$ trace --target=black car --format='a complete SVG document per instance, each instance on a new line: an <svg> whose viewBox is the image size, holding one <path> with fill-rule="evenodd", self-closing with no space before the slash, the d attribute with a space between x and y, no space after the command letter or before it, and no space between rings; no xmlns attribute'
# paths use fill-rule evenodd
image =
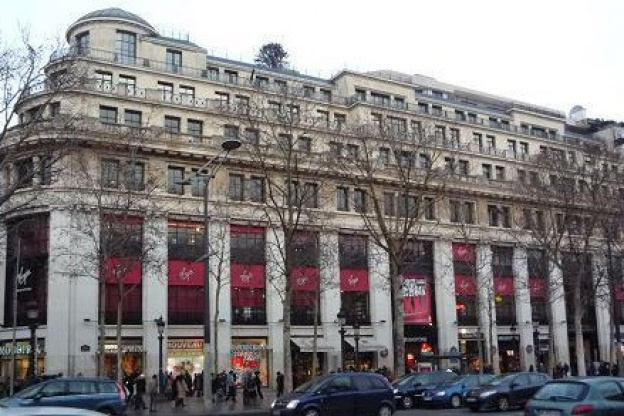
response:
<svg viewBox="0 0 624 416"><path fill-rule="evenodd" d="M501 411L507 410L511 407L523 407L528 401L550 378L545 374L530 372L521 372L501 375L493 379L488 383L470 390L466 394L464 401L465 405L473 411L492 409L497 409Z"/></svg>
<svg viewBox="0 0 624 416"><path fill-rule="evenodd" d="M278 398L271 404L271 416L317 416L321 415L342 416L358 416L362 415L375 416L391 416L395 410L392 389L387 380L382 376L376 373L351 372L347 373L338 373L322 376L300 386L288 395Z"/></svg>
<svg viewBox="0 0 624 416"><path fill-rule="evenodd" d="M394 397L397 404L405 409L409 409L422 403L422 399L426 390L430 389L439 384L451 382L459 377L456 373L449 371L436 371L430 372L413 373L405 376L393 382L394 393Z"/></svg>

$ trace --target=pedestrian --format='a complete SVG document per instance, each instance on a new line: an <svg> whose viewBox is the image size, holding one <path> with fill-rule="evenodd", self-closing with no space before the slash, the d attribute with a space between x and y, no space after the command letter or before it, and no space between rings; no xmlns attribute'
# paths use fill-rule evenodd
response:
<svg viewBox="0 0 624 416"><path fill-rule="evenodd" d="M284 393L284 375L279 371L277 371L276 379L277 389L277 397L281 397Z"/></svg>
<svg viewBox="0 0 624 416"><path fill-rule="evenodd" d="M192 395L194 395L198 397L200 397L199 373L195 373L193 376L193 379L192 384L193 388Z"/></svg>
<svg viewBox="0 0 624 416"><path fill-rule="evenodd" d="M127 397L127 402L130 406L133 402L135 393L134 379L131 374L126 374L123 380L123 383L126 389L128 394Z"/></svg>
<svg viewBox="0 0 624 416"><path fill-rule="evenodd" d="M534 372L534 367L532 363L529 368L529 372Z"/></svg>
<svg viewBox="0 0 624 416"><path fill-rule="evenodd" d="M158 376L154 374L149 381L147 385L147 390L149 397L149 412L153 412L157 411L157 401L159 390L159 383Z"/></svg>
<svg viewBox="0 0 624 416"><path fill-rule="evenodd" d="M231 399L233 403L236 403L236 387L234 373L231 369L230 371L227 375L226 382L226 395L225 402L227 402Z"/></svg>
<svg viewBox="0 0 624 416"><path fill-rule="evenodd" d="M211 389L212 403L215 403L217 398L219 394L220 384L219 376L214 374L215 373L211 373Z"/></svg>
<svg viewBox="0 0 624 416"><path fill-rule="evenodd" d="M179 375L176 377L175 386L176 393L175 400L175 407L185 407L184 399L188 394L189 390L188 388L188 384L183 375Z"/></svg>
<svg viewBox="0 0 624 416"><path fill-rule="evenodd" d="M184 376L184 380L186 383L186 385L187 389L186 389L188 398L189 397L191 397L193 392L193 382L192 377L188 371L185 371Z"/></svg>
<svg viewBox="0 0 624 416"><path fill-rule="evenodd" d="M619 376L619 367L617 363L614 363L611 368L611 372L612 376L616 377Z"/></svg>
<svg viewBox="0 0 624 416"><path fill-rule="evenodd" d="M148 409L144 401L144 395L146 392L146 382L145 377L142 373L136 376L135 385L135 391L134 410L143 410Z"/></svg>
<svg viewBox="0 0 624 416"><path fill-rule="evenodd" d="M258 397L262 400L264 398L263 394L261 390L262 386L262 382L260 376L260 371L256 370L254 374L254 380L256 389L256 393Z"/></svg>
<svg viewBox="0 0 624 416"><path fill-rule="evenodd" d="M204 390L204 371L202 370L198 375L198 388L197 397L203 397L205 393Z"/></svg>

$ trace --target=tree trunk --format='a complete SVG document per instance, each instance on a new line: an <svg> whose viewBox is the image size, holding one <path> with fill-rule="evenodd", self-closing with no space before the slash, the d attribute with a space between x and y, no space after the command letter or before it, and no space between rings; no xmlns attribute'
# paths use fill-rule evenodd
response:
<svg viewBox="0 0 624 416"><path fill-rule="evenodd" d="M213 330L213 336L212 340L213 344L213 365L212 372L216 375L218 372L218 359L219 349L218 345L219 337L219 330L218 326L219 322L220 310L219 301L222 288L221 283L218 281L215 296L215 309L212 326ZM209 387L205 384L204 391L210 391ZM207 364L205 363L206 373L208 369ZM206 380L205 376L203 380Z"/></svg>
<svg viewBox="0 0 624 416"><path fill-rule="evenodd" d="M314 301L313 330L313 349L312 354L313 352L312 363L312 378L315 378L317 375L317 370L319 366L318 360L317 349L318 324L319 325L318 319L319 301L319 295L318 290L314 292L315 297Z"/></svg>
<svg viewBox="0 0 624 416"><path fill-rule="evenodd" d="M401 275L399 273L399 267L395 262L391 261L390 268L390 278L392 298L393 312L394 321L393 324L394 363L394 379L399 378L405 374L405 347L404 324L404 310Z"/></svg>
<svg viewBox="0 0 624 416"><path fill-rule="evenodd" d="M124 286L123 277L117 284L119 299L117 304L116 329L117 351L116 379L118 383L122 384L124 375L123 372L123 363L122 361L123 357L122 338L123 306L124 290Z"/></svg>
<svg viewBox="0 0 624 416"><path fill-rule="evenodd" d="M548 332L548 342L549 346L548 355L548 373L550 376L554 376L554 372L558 359L555 348L554 337L554 325L551 307L548 303L547 308ZM539 346L539 341L536 347L537 349Z"/></svg>
<svg viewBox="0 0 624 416"><path fill-rule="evenodd" d="M583 314L581 302L581 289L579 279L578 277L576 283L575 281L573 298L574 302L574 318L575 344L576 350L577 372L577 376L586 376L585 356L584 349L584 342L582 328L582 316Z"/></svg>
<svg viewBox="0 0 624 416"><path fill-rule="evenodd" d="M98 361L97 375L101 377L108 376L104 373L105 359L105 334L106 324L105 320L106 304L106 282L104 278L104 274L102 272L99 281L99 287L100 291L99 295L99 311L98 324L99 328L98 351L99 352Z"/></svg>
<svg viewBox="0 0 624 416"><path fill-rule="evenodd" d="M291 330L291 299L292 297L290 279L290 268L288 268L286 279L286 286L284 294L283 305L283 361L284 369L283 367L284 381L284 392L290 392L293 387L292 367L291 342L290 334Z"/></svg>

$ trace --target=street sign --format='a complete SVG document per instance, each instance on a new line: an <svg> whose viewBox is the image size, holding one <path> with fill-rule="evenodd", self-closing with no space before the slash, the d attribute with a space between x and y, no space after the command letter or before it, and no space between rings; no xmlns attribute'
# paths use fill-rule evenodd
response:
<svg viewBox="0 0 624 416"><path fill-rule="evenodd" d="M81 345L80 349L82 353L83 352L89 352L90 350L90 346L85 344L86 345Z"/></svg>

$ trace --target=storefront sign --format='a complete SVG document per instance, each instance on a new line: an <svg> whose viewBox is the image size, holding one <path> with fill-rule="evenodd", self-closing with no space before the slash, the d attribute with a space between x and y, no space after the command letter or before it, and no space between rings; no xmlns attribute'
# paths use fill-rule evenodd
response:
<svg viewBox="0 0 624 416"><path fill-rule="evenodd" d="M128 345L122 345L122 353L144 353L143 345L137 344L130 344ZM104 346L106 354L114 354L118 352L118 344L114 344L108 343Z"/></svg>
<svg viewBox="0 0 624 416"><path fill-rule="evenodd" d="M233 288L262 289L265 287L265 265L253 265L232 263L230 267L231 279L231 285Z"/></svg>
<svg viewBox="0 0 624 416"><path fill-rule="evenodd" d="M369 291L369 274L367 269L340 269L340 287L341 291L346 292L364 292Z"/></svg>
<svg viewBox="0 0 624 416"><path fill-rule="evenodd" d="M417 336L413 337L405 337L405 342L408 343L419 343L428 342L428 337L426 336Z"/></svg>
<svg viewBox="0 0 624 416"><path fill-rule="evenodd" d="M318 267L310 266L303 266L299 267L293 267L291 272L291 276L293 284L293 289L296 291L317 291L319 287L319 271Z"/></svg>
<svg viewBox="0 0 624 416"><path fill-rule="evenodd" d="M404 275L402 283L402 291L404 306L404 324L417 324L428 325L432 323L431 308L431 299L430 286L426 277L417 275Z"/></svg>
<svg viewBox="0 0 624 416"><path fill-rule="evenodd" d="M204 341L200 339L195 339L173 340L169 339L167 343L168 350L203 350L204 345Z"/></svg>
<svg viewBox="0 0 624 416"><path fill-rule="evenodd" d="M141 282L142 268L141 260L135 258L129 259L124 259L113 257L106 260L106 268L104 271L107 283L114 284L119 282L123 279L124 284L137 284Z"/></svg>
<svg viewBox="0 0 624 416"><path fill-rule="evenodd" d="M31 350L30 346L30 342L18 341L15 346L15 355L26 355L30 354ZM13 346L11 342L7 342L0 345L0 356L8 356L12 355L13 350ZM37 343L37 354L45 354L45 344L43 340L39 340Z"/></svg>
<svg viewBox="0 0 624 416"><path fill-rule="evenodd" d="M172 286L204 286L204 262L193 262L182 260L169 260L168 265L168 284Z"/></svg>

